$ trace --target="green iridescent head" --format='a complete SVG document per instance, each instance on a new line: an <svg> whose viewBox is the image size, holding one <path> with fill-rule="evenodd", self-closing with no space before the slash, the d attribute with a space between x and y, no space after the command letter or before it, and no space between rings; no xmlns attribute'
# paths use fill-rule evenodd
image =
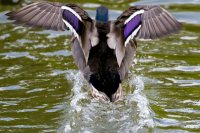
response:
<svg viewBox="0 0 200 133"><path fill-rule="evenodd" d="M96 20L99 22L108 22L108 8L103 6L99 7L98 7L96 11Z"/></svg>

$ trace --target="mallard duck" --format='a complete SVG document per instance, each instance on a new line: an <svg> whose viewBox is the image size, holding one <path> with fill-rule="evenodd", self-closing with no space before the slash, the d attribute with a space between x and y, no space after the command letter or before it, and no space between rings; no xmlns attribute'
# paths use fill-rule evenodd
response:
<svg viewBox="0 0 200 133"><path fill-rule="evenodd" d="M76 64L91 87L92 93L93 96L105 101L115 102L121 99L123 95L121 83L126 78L137 48L136 38L143 39L155 39L178 32L181 28L181 24L168 12L160 6L137 6L131 7L122 13L116 20L112 21L109 20L108 12L108 8L102 6L97 8L95 21L88 14L88 13L75 4L65 4L49 2L43 2L32 3L18 10L7 13L8 19L14 20L18 23L34 27L40 27L46 29L64 31L70 29L73 33L72 45L73 57Z"/></svg>

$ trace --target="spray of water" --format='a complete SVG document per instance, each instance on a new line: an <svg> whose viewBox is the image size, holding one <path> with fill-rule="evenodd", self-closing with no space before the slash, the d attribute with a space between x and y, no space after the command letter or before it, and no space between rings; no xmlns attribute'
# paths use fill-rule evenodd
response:
<svg viewBox="0 0 200 133"><path fill-rule="evenodd" d="M149 106L148 100L143 92L144 88L144 83L141 77L131 77L128 82L130 88L135 89L133 93L124 95L125 99L122 101L115 104L111 103L103 103L91 97L89 88L87 85L80 72L70 70L66 75L67 80L72 80L73 86L73 95L70 100L68 104L64 115L65 119L62 123L62 127L57 131L66 133L71 132L110 132L110 131L118 133L125 132L123 133L133 132L146 131L150 128L154 128L154 123L152 117L152 112ZM88 91L84 90L84 86L87 86Z"/></svg>
<svg viewBox="0 0 200 133"><path fill-rule="evenodd" d="M144 82L143 82L141 77L139 76L134 77L130 78L129 83L130 85L135 86L135 90L133 94L132 93L132 97L131 100L136 102L137 104L137 109L139 113L139 122L140 128L144 126L150 127L153 128L154 126L154 122L152 117L153 113L153 112L150 107L149 105L149 101L148 100L143 92L144 88Z"/></svg>

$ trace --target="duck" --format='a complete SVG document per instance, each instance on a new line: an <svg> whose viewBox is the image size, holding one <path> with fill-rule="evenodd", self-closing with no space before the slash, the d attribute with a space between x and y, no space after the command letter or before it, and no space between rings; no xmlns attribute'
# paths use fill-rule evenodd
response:
<svg viewBox="0 0 200 133"><path fill-rule="evenodd" d="M167 10L158 5L144 6L146 5L139 5L130 7L126 10L114 20L109 20L109 11L107 7L101 6L96 9L96 17L93 19L89 16L87 12L77 5L70 3L63 3L43 1L29 4L15 11L11 11L6 14L10 20L14 20L18 24L33 27L39 27L45 29L59 31L64 31L69 30L73 33L72 42L72 53L75 63L90 86L92 96L102 101L111 102L116 102L123 99L123 94L122 83L127 77L131 65L135 57L137 45L136 39L157 39L180 32L181 27L181 23L176 20Z"/></svg>

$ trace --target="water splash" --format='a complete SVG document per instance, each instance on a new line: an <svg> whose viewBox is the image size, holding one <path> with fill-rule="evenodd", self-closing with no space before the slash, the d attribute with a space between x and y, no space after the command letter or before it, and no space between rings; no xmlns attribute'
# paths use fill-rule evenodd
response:
<svg viewBox="0 0 200 133"><path fill-rule="evenodd" d="M137 108L139 115L139 128L142 128L140 127L146 126L152 128L154 127L154 122L152 116L152 114L154 114L149 105L149 102L145 95L142 91L144 90L144 83L140 76L135 76L137 77L133 77L129 80L129 84L133 86L135 86L135 90L133 94L131 94L131 99L129 100L134 101L137 103Z"/></svg>
<svg viewBox="0 0 200 133"><path fill-rule="evenodd" d="M78 104L78 102L87 97L87 93L82 91L81 89L84 85L84 80L80 71L68 71L67 74L67 79L73 80L73 91L74 95L73 96L70 104L73 109L78 112L80 112L82 108L81 109L81 105Z"/></svg>
<svg viewBox="0 0 200 133"><path fill-rule="evenodd" d="M74 70L68 70L70 71L66 71L66 78L74 83L72 88L73 92L73 95L70 100L71 102L68 104L67 105L66 109L64 113L64 117L65 119L63 123L62 121L61 127L56 131L59 133L65 133L72 132L72 128L73 130L75 126L76 128L76 124L78 124L78 121L76 121L80 118L78 117L81 112L83 107L79 102L87 97L87 92L83 92L82 89L85 83L84 84L84 80L80 71Z"/></svg>
<svg viewBox="0 0 200 133"><path fill-rule="evenodd" d="M154 128L154 123L152 117L152 112L149 106L148 100L142 91L144 90L144 83L141 77L132 77L128 83L131 88L135 88L134 92L130 94L126 94L124 101L119 102L115 104L113 103L103 103L95 99L90 96L90 92L83 90L85 85L88 85L83 79L81 72L73 71L67 71L66 74L67 79L72 80L73 84L73 95L70 100L72 100L68 104L65 110L64 115L65 119L62 123L60 127L57 132L67 133L70 132L99 132L103 131L108 132L112 131L117 133L124 132L126 133L131 132L146 132L150 128Z"/></svg>

